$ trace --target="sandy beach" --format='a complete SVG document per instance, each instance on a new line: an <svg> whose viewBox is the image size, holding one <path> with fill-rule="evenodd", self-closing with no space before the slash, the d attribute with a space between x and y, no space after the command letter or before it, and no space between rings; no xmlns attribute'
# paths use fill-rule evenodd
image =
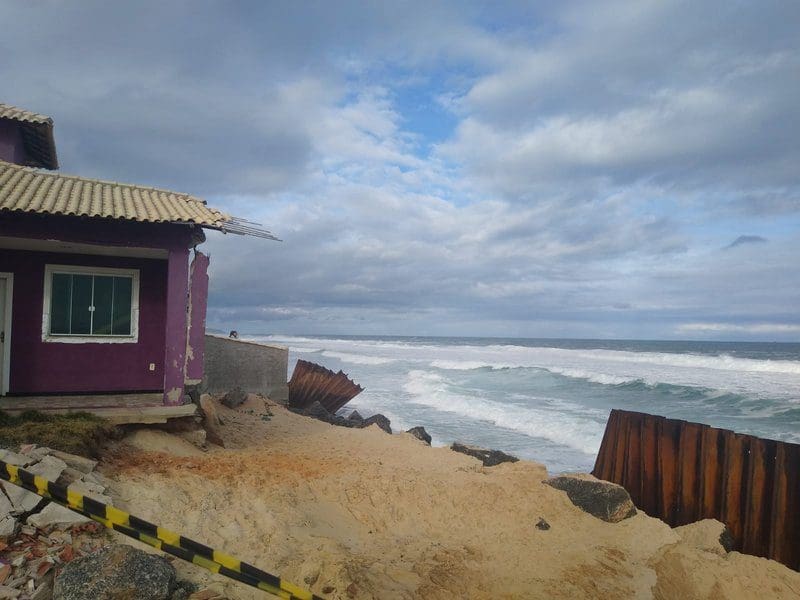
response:
<svg viewBox="0 0 800 600"><path fill-rule="evenodd" d="M724 550L718 541L723 526L711 520L676 529L642 513L612 525L576 509L564 493L541 483L549 476L544 466L527 460L485 468L478 460L443 448L432 448L407 434L389 435L374 426L361 430L337 427L295 414L253 396L236 411L219 406L225 449L210 445L206 452L173 434L142 429L116 445L100 468L113 482L111 493L119 507L230 553L331 598L750 598L754 597L793 598L800 596L800 574L772 561ZM230 599L263 598L263 594L176 561L178 573L222 590ZM541 518L551 526L547 531L535 527Z"/></svg>

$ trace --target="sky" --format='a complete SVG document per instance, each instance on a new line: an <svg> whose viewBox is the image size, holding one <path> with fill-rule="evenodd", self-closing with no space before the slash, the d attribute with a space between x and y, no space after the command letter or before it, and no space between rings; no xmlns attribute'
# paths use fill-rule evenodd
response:
<svg viewBox="0 0 800 600"><path fill-rule="evenodd" d="M799 341L800 333L800 3L720 1L452 2L213 2L204 0L124 3L9 0L0 4L0 99L53 117L62 172L189 192L230 213L264 224L281 242L210 232L202 249L212 257L208 326L254 333L753 340Z"/></svg>

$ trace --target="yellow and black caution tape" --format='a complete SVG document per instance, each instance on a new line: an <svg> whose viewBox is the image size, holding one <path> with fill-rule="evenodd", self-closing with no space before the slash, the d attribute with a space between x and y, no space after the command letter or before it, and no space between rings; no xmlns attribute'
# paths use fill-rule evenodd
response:
<svg viewBox="0 0 800 600"><path fill-rule="evenodd" d="M151 523L112 506L98 501L18 467L0 460L0 478L22 487L92 519L109 528L206 569L270 593L281 598L292 600L322 600L318 596L278 577L224 553Z"/></svg>

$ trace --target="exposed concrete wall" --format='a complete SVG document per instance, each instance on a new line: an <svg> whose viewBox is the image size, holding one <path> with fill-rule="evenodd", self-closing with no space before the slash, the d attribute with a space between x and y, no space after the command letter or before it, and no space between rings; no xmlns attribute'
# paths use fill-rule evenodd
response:
<svg viewBox="0 0 800 600"><path fill-rule="evenodd" d="M210 335L205 335L204 386L209 393L224 393L237 386L247 392L261 393L277 401L288 401L288 349L282 346L262 344Z"/></svg>
<svg viewBox="0 0 800 600"><path fill-rule="evenodd" d="M187 384L197 384L201 382L203 375L203 361L205 342L205 328L209 279L208 274L209 258L199 251L195 251L195 255L190 267L189 302L188 318L189 322L189 330L187 342L185 380Z"/></svg>

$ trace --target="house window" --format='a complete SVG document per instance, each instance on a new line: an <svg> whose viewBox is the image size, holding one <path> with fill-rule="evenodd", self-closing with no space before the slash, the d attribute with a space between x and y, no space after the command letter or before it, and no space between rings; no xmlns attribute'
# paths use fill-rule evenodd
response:
<svg viewBox="0 0 800 600"><path fill-rule="evenodd" d="M45 272L45 290L43 328L43 340L48 341L73 342L127 342L136 341L137 332L139 272L134 270L47 265Z"/></svg>

